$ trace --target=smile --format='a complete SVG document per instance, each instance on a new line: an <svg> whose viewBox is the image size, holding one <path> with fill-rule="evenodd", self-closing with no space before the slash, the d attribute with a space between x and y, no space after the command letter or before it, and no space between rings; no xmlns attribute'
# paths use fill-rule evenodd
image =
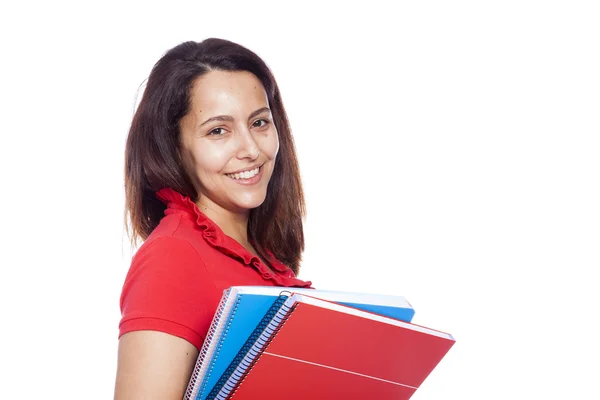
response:
<svg viewBox="0 0 600 400"><path fill-rule="evenodd" d="M256 167L255 169L249 171L245 171L240 173L231 174L227 174L225 175L235 180L245 180L250 179L254 177L259 173L260 169L260 167Z"/></svg>

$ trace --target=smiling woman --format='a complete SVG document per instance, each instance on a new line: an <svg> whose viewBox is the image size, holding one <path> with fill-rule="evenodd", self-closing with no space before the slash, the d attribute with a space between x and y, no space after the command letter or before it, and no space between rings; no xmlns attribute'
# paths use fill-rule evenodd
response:
<svg viewBox="0 0 600 400"><path fill-rule="evenodd" d="M243 241L247 230L235 231L236 226L230 226L232 221L228 213L245 213L261 205L265 199L279 147L277 127L273 124L269 101L260 81L250 72L211 71L196 81L191 93L191 110L181 121L180 125L183 159L196 185L204 195L200 197L198 204L213 220L237 239Z"/></svg>
<svg viewBox="0 0 600 400"><path fill-rule="evenodd" d="M126 227L133 244L144 241L133 258L122 289L118 363L115 391L116 399L181 399L223 291L231 286L248 285L310 287L311 283L296 278L304 245L303 227L304 201L292 136L277 84L267 65L252 51L226 40L212 38L199 42L186 42L168 51L154 66L141 101L133 119L127 140L125 157Z"/></svg>

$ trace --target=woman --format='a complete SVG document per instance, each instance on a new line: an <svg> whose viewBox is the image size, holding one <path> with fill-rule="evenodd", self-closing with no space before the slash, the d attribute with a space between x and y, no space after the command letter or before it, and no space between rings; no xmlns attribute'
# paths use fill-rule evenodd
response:
<svg viewBox="0 0 600 400"><path fill-rule="evenodd" d="M131 225L130 236L134 244L141 238L144 242L134 256L122 290L117 374L115 392L116 399L181 399L213 316L224 290L235 285L261 285L310 287L311 283L296 278L304 245L302 221L304 214L304 200L293 141L277 83L266 64L252 51L229 41L212 38L199 42L186 42L168 51L156 64L150 74L144 94L133 119L126 145L125 169L126 213Z"/></svg>

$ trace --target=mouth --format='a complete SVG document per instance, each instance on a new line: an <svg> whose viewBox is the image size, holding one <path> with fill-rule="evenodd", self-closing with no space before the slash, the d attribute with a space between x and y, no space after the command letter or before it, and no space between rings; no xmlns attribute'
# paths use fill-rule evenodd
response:
<svg viewBox="0 0 600 400"><path fill-rule="evenodd" d="M256 180L260 177L262 170L262 165L254 168L255 169L247 170L242 172L230 174L224 174L228 177L236 181L243 182L250 182Z"/></svg>

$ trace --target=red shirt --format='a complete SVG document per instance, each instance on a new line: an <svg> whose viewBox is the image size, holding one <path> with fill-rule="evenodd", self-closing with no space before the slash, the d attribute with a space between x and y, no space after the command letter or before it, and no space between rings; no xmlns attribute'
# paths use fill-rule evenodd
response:
<svg viewBox="0 0 600 400"><path fill-rule="evenodd" d="M120 301L122 317L119 326L119 336L131 331L144 330L162 331L185 339L200 349L224 291L230 287L256 285L265 286L310 287L312 283L297 279L290 269L273 258L269 260L273 267L272 271L234 239L226 235L215 223L202 213L191 199L169 188L163 188L156 193L157 197L167 205L164 217L132 258L132 262L124 283Z"/></svg>

